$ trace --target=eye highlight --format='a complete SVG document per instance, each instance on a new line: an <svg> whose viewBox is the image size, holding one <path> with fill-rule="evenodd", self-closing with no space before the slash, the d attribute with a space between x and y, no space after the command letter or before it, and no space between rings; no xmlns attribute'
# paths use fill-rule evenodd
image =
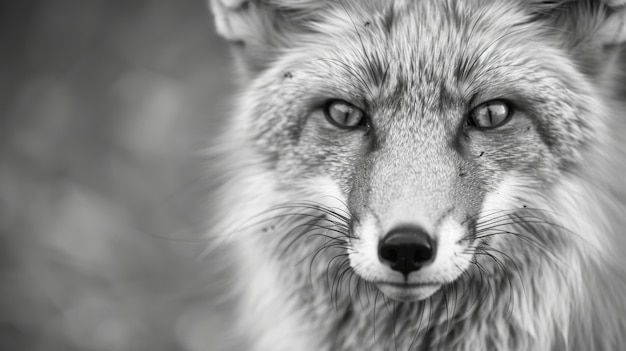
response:
<svg viewBox="0 0 626 351"><path fill-rule="evenodd" d="M326 118L329 122L337 127L344 129L353 129L365 124L367 118L363 110L360 109L349 103L342 100L332 100L324 106L324 111Z"/></svg>
<svg viewBox="0 0 626 351"><path fill-rule="evenodd" d="M470 113L468 119L468 125L483 129L490 129L498 127L505 124L509 120L512 113L512 108L508 103L502 100L492 100L481 104L474 108Z"/></svg>

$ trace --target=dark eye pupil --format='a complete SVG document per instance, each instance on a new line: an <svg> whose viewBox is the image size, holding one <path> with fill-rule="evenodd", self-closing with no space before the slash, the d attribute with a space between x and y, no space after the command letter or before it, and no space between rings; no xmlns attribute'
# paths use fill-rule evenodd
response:
<svg viewBox="0 0 626 351"><path fill-rule="evenodd" d="M354 114L353 109L349 106L345 104L333 104L330 112L334 120L342 124L344 124L349 125L350 121L350 117Z"/></svg>
<svg viewBox="0 0 626 351"><path fill-rule="evenodd" d="M493 128L502 125L508 118L510 113L508 105L504 102L495 100L480 105L473 110L470 116L472 124L480 128Z"/></svg>
<svg viewBox="0 0 626 351"><path fill-rule="evenodd" d="M329 121L337 126L344 128L352 128L360 125L364 117L364 113L359 109L348 103L341 101L335 101L330 103L327 107L325 112L327 117Z"/></svg>

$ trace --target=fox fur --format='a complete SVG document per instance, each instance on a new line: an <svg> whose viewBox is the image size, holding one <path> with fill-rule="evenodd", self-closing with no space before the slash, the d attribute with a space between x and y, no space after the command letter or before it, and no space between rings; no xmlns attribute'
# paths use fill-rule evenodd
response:
<svg viewBox="0 0 626 351"><path fill-rule="evenodd" d="M624 43L626 39L626 1L574 0L247 0L210 0L218 32L231 42L241 87L231 119L213 148L220 187L215 193L210 229L230 281L223 291L236 302L238 322L230 337L242 341L242 350L613 350L626 349L626 89ZM380 239L395 226L408 223L422 226L438 242L435 262L405 278L381 263L376 252ZM510 100L513 113L506 124L484 130L467 125L468 114L484 101ZM368 122L358 128L339 128L328 121L323 109L335 100L345 101L366 115ZM432 284L433 289L385 288L386 284Z"/></svg>

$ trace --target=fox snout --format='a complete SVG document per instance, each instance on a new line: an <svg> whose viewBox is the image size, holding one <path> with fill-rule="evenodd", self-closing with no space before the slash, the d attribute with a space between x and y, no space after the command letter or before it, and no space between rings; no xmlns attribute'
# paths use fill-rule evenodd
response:
<svg viewBox="0 0 626 351"><path fill-rule="evenodd" d="M358 219L354 224L350 258L351 266L363 279L377 284L386 295L401 300L412 300L426 298L440 287L455 280L462 273L471 260L470 250L472 227L470 218L480 210L483 194L479 172L471 172L472 164L466 160L445 140L436 141L431 139L413 148L404 148L396 144L381 145L380 149L364 161L349 200L351 211Z"/></svg>

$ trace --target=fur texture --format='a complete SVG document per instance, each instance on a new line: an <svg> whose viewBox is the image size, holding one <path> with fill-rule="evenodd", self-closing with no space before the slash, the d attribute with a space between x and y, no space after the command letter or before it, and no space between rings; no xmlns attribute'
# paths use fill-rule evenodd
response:
<svg viewBox="0 0 626 351"><path fill-rule="evenodd" d="M622 44L626 39L624 1L569 0L359 1L211 0L219 33L232 42L243 87L232 120L213 150L220 162L222 185L214 197L220 202L210 227L218 250L228 251L230 284L224 290L237 301L240 324L233 335L244 338L250 350L617 350L626 346L626 187L625 114ZM421 226L438 243L435 262L405 277L383 264L377 254L380 241L392 228L407 224ZM506 123L490 129L477 128L467 121L477 107L488 101L507 101L512 113ZM358 128L341 128L328 121L328 105L333 101L344 101L367 117Z"/></svg>

